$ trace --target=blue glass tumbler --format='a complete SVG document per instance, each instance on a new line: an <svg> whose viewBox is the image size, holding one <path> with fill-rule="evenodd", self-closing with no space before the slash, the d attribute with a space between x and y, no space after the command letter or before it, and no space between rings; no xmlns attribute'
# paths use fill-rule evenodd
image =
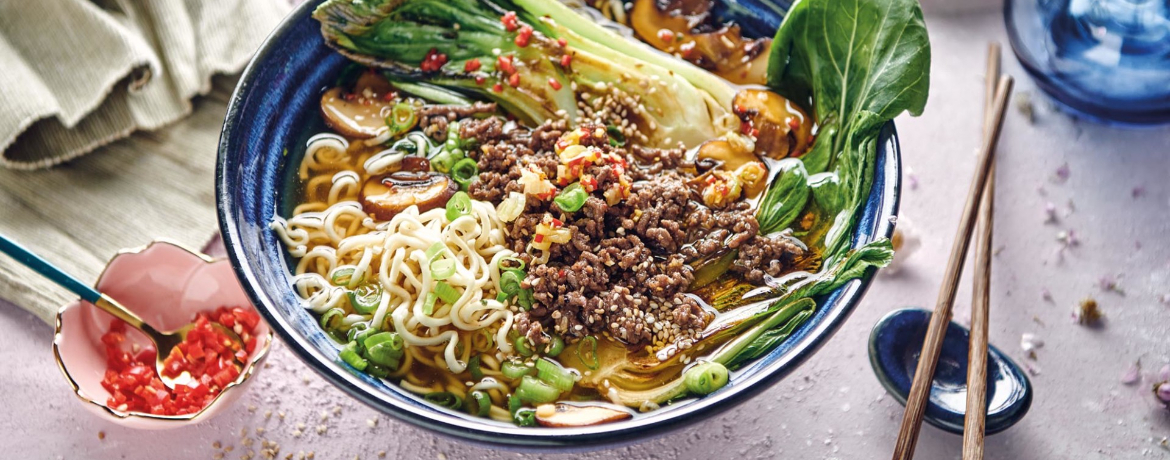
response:
<svg viewBox="0 0 1170 460"><path fill-rule="evenodd" d="M1005 0L1005 19L1011 45L1020 62L1041 88L1072 113L1110 124L1144 126L1170 123L1170 0Z"/></svg>

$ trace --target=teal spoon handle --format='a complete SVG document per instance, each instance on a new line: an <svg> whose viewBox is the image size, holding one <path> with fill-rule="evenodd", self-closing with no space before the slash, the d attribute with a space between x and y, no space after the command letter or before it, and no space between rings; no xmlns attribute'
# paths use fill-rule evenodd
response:
<svg viewBox="0 0 1170 460"><path fill-rule="evenodd" d="M57 267L6 236L0 234L0 251L12 257L18 262L32 269L50 280L80 296L84 300L94 304L102 297L98 291L63 271Z"/></svg>

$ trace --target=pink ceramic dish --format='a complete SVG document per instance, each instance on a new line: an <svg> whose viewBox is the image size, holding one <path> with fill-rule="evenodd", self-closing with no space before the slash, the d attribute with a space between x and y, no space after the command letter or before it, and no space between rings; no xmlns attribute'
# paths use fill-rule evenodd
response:
<svg viewBox="0 0 1170 460"><path fill-rule="evenodd" d="M213 310L221 306L240 306L254 308L240 285L229 262L215 259L169 241L157 240L142 248L120 251L107 265L96 284L98 290L116 299L148 323L161 330L174 330L192 321L197 313ZM227 386L221 394L200 412L184 416L161 416L117 411L104 405L110 394L100 385L106 369L105 347L99 339L108 329L113 317L87 302L75 301L62 307L57 314L54 354L61 369L77 395L93 413L127 426L140 429L162 429L175 428L213 417L241 395L250 378L261 366L274 336L265 322L258 323L256 335L260 340L248 366L235 381ZM144 347L150 343L145 334L130 328L127 332L127 340Z"/></svg>

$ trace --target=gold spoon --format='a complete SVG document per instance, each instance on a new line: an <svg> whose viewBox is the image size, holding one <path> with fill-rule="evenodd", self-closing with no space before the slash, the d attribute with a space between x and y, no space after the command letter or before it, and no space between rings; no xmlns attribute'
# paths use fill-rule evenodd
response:
<svg viewBox="0 0 1170 460"><path fill-rule="evenodd" d="M80 296L83 300L120 319L147 335L156 347L156 371L161 381L169 388L185 384L191 381L191 375L186 371L177 376L169 377L164 373L165 360L178 344L182 343L195 324L190 323L174 331L159 331L144 321L134 313L112 298L83 283L4 235L0 235L0 251L59 285ZM234 331L218 323L212 322L210 324L224 334L231 343L225 344L236 350L243 348L243 342ZM238 369L242 369L244 364L232 353L232 360Z"/></svg>

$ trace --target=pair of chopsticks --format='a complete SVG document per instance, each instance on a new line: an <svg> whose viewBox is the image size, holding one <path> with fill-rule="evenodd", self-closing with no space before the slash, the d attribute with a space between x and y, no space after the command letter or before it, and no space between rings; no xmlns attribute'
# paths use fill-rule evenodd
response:
<svg viewBox="0 0 1170 460"><path fill-rule="evenodd" d="M973 290L974 294L968 370L968 395L964 429L963 460L982 459L985 421L988 336L989 287L994 186L994 151L1001 132L1008 99L1013 85L1012 77L999 74L1000 49L997 43L989 44L985 92L983 142L977 162L976 174L969 191L934 312L931 318L918 363L893 455L894 460L912 459L941 349L969 245L980 215Z"/></svg>

